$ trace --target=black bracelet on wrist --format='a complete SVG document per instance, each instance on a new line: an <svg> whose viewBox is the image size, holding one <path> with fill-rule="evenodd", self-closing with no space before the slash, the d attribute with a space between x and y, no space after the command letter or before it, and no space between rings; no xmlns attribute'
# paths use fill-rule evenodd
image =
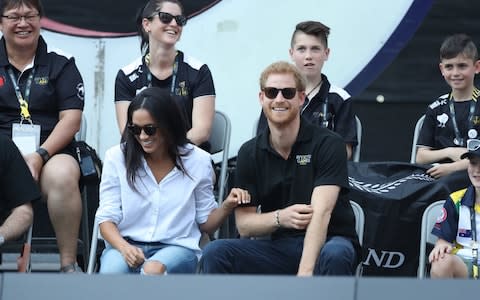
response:
<svg viewBox="0 0 480 300"><path fill-rule="evenodd" d="M44 164L48 161L50 157L49 153L45 149L40 147L41 148L39 148L35 151L40 155L42 159Z"/></svg>

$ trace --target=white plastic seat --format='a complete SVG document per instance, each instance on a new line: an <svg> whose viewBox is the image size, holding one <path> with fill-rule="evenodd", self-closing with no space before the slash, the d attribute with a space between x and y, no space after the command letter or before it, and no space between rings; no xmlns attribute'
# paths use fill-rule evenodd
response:
<svg viewBox="0 0 480 300"><path fill-rule="evenodd" d="M417 276L419 278L425 278L427 259L428 253L426 253L427 243L434 244L438 240L437 236L433 235L431 232L435 224L438 217L440 216L442 208L446 200L441 200L433 203L428 206L425 210L422 216L421 226L420 241L419 258L419 262Z"/></svg>
<svg viewBox="0 0 480 300"><path fill-rule="evenodd" d="M357 144L354 148L353 156L352 158L353 162L359 162L360 160L360 154L362 138L362 125L360 120L356 115L355 118L356 126L357 140Z"/></svg>
<svg viewBox="0 0 480 300"><path fill-rule="evenodd" d="M420 132L423 125L424 119L425 119L425 115L422 115L418 120L415 127L414 132L412 143L411 154L410 163L414 164L416 161L417 147L417 143Z"/></svg>

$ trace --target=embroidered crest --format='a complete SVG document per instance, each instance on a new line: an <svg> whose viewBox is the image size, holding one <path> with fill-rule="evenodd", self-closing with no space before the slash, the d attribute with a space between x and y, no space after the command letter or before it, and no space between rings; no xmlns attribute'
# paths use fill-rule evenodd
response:
<svg viewBox="0 0 480 300"><path fill-rule="evenodd" d="M447 212L445 208L442 207L442 209L440 214L438 217L437 216L436 223L441 223L446 220L447 216Z"/></svg>
<svg viewBox="0 0 480 300"><path fill-rule="evenodd" d="M300 165L306 165L311 162L311 155L297 155L296 158L297 164Z"/></svg>
<svg viewBox="0 0 480 300"><path fill-rule="evenodd" d="M445 113L442 114L437 116L437 118L436 118L439 123L438 122L438 127L443 128L445 127L445 125L447 122L449 118L449 116Z"/></svg>
<svg viewBox="0 0 480 300"><path fill-rule="evenodd" d="M47 85L49 81L49 78L47 77L36 77L35 79L35 83L38 85Z"/></svg>

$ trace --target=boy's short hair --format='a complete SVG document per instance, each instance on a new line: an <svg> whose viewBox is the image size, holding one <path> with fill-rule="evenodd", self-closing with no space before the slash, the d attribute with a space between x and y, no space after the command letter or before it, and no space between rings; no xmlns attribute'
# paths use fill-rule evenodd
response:
<svg viewBox="0 0 480 300"><path fill-rule="evenodd" d="M476 46L472 39L468 35L464 34L455 34L446 38L443 42L440 48L440 60L446 59L450 59L454 58L460 54L463 54L467 58L471 59L474 61L478 61L478 51Z"/></svg>
<svg viewBox="0 0 480 300"><path fill-rule="evenodd" d="M306 81L304 77L295 65L284 61L280 61L273 63L266 68L261 74L259 82L260 84L260 88L262 91L265 87L266 82L268 78L271 74L291 74L294 78L296 85L297 91L305 91L306 85Z"/></svg>
<svg viewBox="0 0 480 300"><path fill-rule="evenodd" d="M317 21L303 21L305 22L298 23L292 35L291 42L291 47L293 48L295 40L295 37L298 32L301 32L308 35L312 35L316 37L323 43L326 48L328 48L328 36L330 33L330 28L322 23Z"/></svg>

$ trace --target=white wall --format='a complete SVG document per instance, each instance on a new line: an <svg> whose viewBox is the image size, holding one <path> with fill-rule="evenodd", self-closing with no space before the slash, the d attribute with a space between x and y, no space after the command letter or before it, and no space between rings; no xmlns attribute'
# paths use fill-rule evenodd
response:
<svg viewBox="0 0 480 300"><path fill-rule="evenodd" d="M288 52L291 35L296 23L306 20L319 20L331 28L329 43L331 54L324 71L332 82L340 86L346 85L364 67L383 45L405 14L413 0L338 0L332 1L310 0L223 0L218 4L188 21L178 48L208 64L212 71L216 87L217 97L216 108L228 114L232 122L232 134L230 156L235 156L242 143L251 138L254 122L259 114L260 108L258 102L258 78L262 70L269 64L277 60L289 60ZM85 112L88 122L87 141L96 148L101 157L109 147L120 142L116 123L113 99L115 77L118 69L131 61L139 55L139 41L137 37L106 39L94 39L74 37L51 32L43 31L43 35L51 47L58 47L74 55L85 82L86 94Z"/></svg>

